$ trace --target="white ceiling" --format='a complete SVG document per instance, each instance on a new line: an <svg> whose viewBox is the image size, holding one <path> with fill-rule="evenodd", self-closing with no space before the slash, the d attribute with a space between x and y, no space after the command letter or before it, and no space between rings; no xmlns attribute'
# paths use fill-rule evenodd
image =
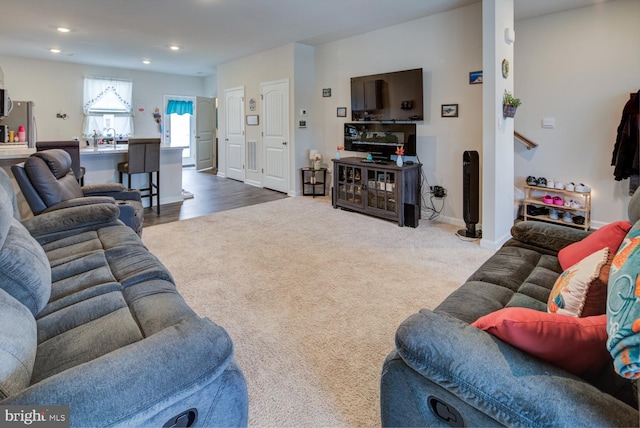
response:
<svg viewBox="0 0 640 428"><path fill-rule="evenodd" d="M215 75L217 65L262 51L294 42L317 45L476 3L481 0L1 0L0 5L0 55L16 56L196 76ZM524 19L599 3L608 0L515 0L515 19ZM55 30L61 25L73 31L64 35ZM62 53L54 55L49 52L49 48L60 48ZM182 49L175 53L168 48L174 43ZM149 59L152 64L144 65L142 59Z"/></svg>

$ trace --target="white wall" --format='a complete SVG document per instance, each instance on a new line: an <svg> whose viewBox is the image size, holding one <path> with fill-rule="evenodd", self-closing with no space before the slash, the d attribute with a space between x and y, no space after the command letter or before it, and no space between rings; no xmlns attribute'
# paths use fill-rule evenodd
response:
<svg viewBox="0 0 640 428"><path fill-rule="evenodd" d="M615 181L610 164L617 130L623 108L631 93L640 90L640 51L637 44L640 39L640 0L617 0L593 6L516 22L515 61L515 94L524 101L515 118L515 129L539 144L538 148L528 151L516 142L515 149L515 185L521 188L528 175L562 179L566 181L583 182L592 188L592 218L596 226L627 218L628 188L629 180ZM543 117L555 118L556 129L543 129L540 124Z"/></svg>
<svg viewBox="0 0 640 428"><path fill-rule="evenodd" d="M90 66L63 62L36 60L14 57L0 56L0 65L5 73L4 84L13 100L26 101L34 101L39 140L48 140L69 139L81 136L84 117L82 110L84 76L127 78L133 80L133 98L135 137L159 137L158 128L151 114L156 107L163 109L163 95L213 96L211 93L205 93L204 78L113 68ZM56 118L57 113L67 114L68 118L64 120ZM142 107L145 112L139 112Z"/></svg>
<svg viewBox="0 0 640 428"><path fill-rule="evenodd" d="M465 150L478 150L482 157L482 85L469 85L469 72L482 70L482 15L481 2L470 6L386 28L316 47L316 69L315 104L313 118L315 147L320 149L325 160L335 156L336 148L343 140L343 123L350 121L350 77L423 67L424 87L425 121L417 122L417 150L426 179L425 186L441 185L448 190L441 219L464 225L462 218L462 155ZM441 118L441 104L459 104L459 118ZM336 118L336 107L348 107L347 118ZM332 88L332 97L321 98L322 88ZM441 200L434 199L439 209ZM348 156L356 153L342 153Z"/></svg>
<svg viewBox="0 0 640 428"><path fill-rule="evenodd" d="M513 187L514 163L513 132L513 119L503 117L503 99L505 91L513 92L513 72L506 79L502 73L502 64L505 60L513 65L513 44L505 41L505 28L513 29L514 4L512 0L486 0L482 2L483 14L483 120L482 191L482 235L481 246L488 248L497 249L511 237L510 232L514 217L513 208L514 194Z"/></svg>

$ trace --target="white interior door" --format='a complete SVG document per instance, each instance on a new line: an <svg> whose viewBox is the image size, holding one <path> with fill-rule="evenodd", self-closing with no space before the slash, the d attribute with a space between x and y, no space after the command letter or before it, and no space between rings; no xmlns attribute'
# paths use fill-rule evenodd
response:
<svg viewBox="0 0 640 428"><path fill-rule="evenodd" d="M215 98L196 97L196 121L195 152L195 160L196 170L212 169L214 165L215 115Z"/></svg>
<svg viewBox="0 0 640 428"><path fill-rule="evenodd" d="M263 163L264 167L263 186L277 191L288 192L289 174L290 168L289 161L290 157L289 148L289 80L285 79L280 81L261 83L263 125L262 126L263 136Z"/></svg>
<svg viewBox="0 0 640 428"><path fill-rule="evenodd" d="M245 151L244 116L244 88L231 89L225 90L225 121L226 165L226 177L242 181L245 181L245 171L244 167Z"/></svg>

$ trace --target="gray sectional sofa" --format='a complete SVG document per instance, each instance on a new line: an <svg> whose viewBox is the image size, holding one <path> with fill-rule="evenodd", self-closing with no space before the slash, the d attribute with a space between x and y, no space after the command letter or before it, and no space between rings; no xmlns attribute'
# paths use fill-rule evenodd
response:
<svg viewBox="0 0 640 428"><path fill-rule="evenodd" d="M0 405L49 406L58 405L69 406L71 426L247 426L248 405L246 385L242 372L234 362L232 341L223 328L195 314L178 293L171 274L145 247L134 231L119 221L117 204L103 203L60 209L20 222L11 182L4 170L0 170L0 330Z"/></svg>
<svg viewBox="0 0 640 428"><path fill-rule="evenodd" d="M533 221L516 223L512 230L512 237L459 288L433 310L422 310L406 319L396 331L396 348L384 362L381 380L381 413L383 426L517 426L548 427L639 426L637 392L635 383L618 376L613 370L613 364L605 353L605 362L600 371L587 376L577 376L517 348L482 330L470 325L479 318L507 307L529 308L546 312L550 292L562 271L557 255L559 250L586 237L588 232L559 225ZM629 219L632 225L640 218L640 193L636 193L629 204ZM572 356L578 360L586 356L581 354Z"/></svg>

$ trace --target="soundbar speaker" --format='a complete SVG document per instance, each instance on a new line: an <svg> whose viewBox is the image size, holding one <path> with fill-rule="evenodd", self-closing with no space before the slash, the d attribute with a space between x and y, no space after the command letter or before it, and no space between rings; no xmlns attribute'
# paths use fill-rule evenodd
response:
<svg viewBox="0 0 640 428"><path fill-rule="evenodd" d="M463 154L463 218L466 224L466 229L462 229L457 232L460 236L472 238L481 238L481 231L476 231L476 225L479 221L480 200L479 195L480 191L479 186L479 155L477 151L465 151Z"/></svg>

